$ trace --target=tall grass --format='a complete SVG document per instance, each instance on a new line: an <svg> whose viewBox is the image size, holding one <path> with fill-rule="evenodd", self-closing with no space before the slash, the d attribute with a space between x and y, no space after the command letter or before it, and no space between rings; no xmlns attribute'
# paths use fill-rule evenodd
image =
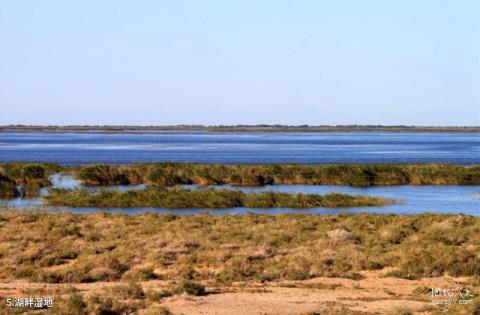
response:
<svg viewBox="0 0 480 315"><path fill-rule="evenodd" d="M17 189L15 184L11 181L9 179L5 179L1 177L0 178L0 198L12 198L16 197L20 195L20 193Z"/></svg>
<svg viewBox="0 0 480 315"><path fill-rule="evenodd" d="M8 198L15 197L19 195L28 196L35 196L39 194L40 188L50 186L51 184L48 178L49 174L60 171L61 167L55 164L45 163L0 163L0 198ZM20 185L20 191L15 187Z"/></svg>
<svg viewBox="0 0 480 315"><path fill-rule="evenodd" d="M53 190L45 199L49 205L81 207L153 207L181 209L186 208L229 208L238 207L261 208L293 208L338 207L371 206L383 206L394 201L379 197L357 196L335 193L325 195L307 194L296 194L276 192L247 193L237 190L218 190L214 189L202 190L193 190L176 187L170 189L156 186L141 190L123 191L100 191L94 192L83 189L73 190Z"/></svg>
<svg viewBox="0 0 480 315"><path fill-rule="evenodd" d="M480 185L480 166L473 166L422 164L417 165L387 164L306 165L284 164L242 165L162 163L155 164L111 165L88 165L76 171L78 178L88 185L109 185L138 184L143 183L169 186L184 184L213 185L223 184L238 185L265 185L288 184L329 185L368 186L393 185Z"/></svg>

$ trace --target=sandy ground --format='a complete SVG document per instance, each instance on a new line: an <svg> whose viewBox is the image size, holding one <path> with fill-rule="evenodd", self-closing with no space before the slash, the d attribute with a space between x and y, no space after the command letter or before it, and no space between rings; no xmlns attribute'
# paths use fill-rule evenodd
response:
<svg viewBox="0 0 480 315"><path fill-rule="evenodd" d="M296 282L298 287L289 287L293 282L262 285L244 284L238 287L230 288L233 292L228 292L200 297L183 296L169 297L163 304L175 313L194 314L229 314L233 315L248 314L299 314L313 312L330 313L335 314L350 311L354 312L372 314L376 313L383 314L390 311L402 308L418 311L432 306L432 298L427 294L412 293L415 289L421 286L436 288L459 288L464 279L438 278L413 281L391 278L379 278L372 275L366 279L358 281L346 279L319 278L308 281Z"/></svg>
<svg viewBox="0 0 480 315"><path fill-rule="evenodd" d="M236 283L231 286L223 287L206 286L210 294L203 296L178 295L166 298L158 304L167 308L175 314L229 314L233 315L254 314L305 314L317 312L321 314L381 314L400 309L408 309L416 313L427 314L429 309L449 306L434 306L431 297L426 293L413 292L419 287L451 289L455 290L465 285L466 278L455 278L443 277L418 280L408 280L393 278L382 278L379 273L370 272L365 274L367 279L357 281L348 279L330 278L317 278L306 281L294 281L270 283ZM0 283L0 297L25 296L29 292L43 292L42 295L55 294L71 285L59 284L36 284L21 282ZM119 283L93 283L72 285L86 294L99 292L104 288ZM151 281L142 283L144 290L159 290L166 287L167 283L160 281Z"/></svg>

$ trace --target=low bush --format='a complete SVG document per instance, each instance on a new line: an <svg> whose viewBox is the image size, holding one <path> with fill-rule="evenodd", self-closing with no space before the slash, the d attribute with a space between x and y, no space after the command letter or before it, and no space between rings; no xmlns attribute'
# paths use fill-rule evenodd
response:
<svg viewBox="0 0 480 315"><path fill-rule="evenodd" d="M122 278L123 279L129 281L141 282L151 280L159 278L158 277L154 272L152 268L134 268L136 269L131 269L124 274Z"/></svg>
<svg viewBox="0 0 480 315"><path fill-rule="evenodd" d="M7 181L0 181L0 198L6 198L4 199L13 198L20 196L20 192L18 190L16 186L13 182Z"/></svg>
<svg viewBox="0 0 480 315"><path fill-rule="evenodd" d="M172 291L176 294L186 293L187 294L197 296L201 296L206 294L206 291L204 286L198 283L191 281L185 280L178 284Z"/></svg>
<svg viewBox="0 0 480 315"><path fill-rule="evenodd" d="M112 296L114 296L118 299L126 300L137 299L142 299L145 297L145 293L140 285L134 282L131 282L126 285L121 285L110 287L107 289L108 293Z"/></svg>

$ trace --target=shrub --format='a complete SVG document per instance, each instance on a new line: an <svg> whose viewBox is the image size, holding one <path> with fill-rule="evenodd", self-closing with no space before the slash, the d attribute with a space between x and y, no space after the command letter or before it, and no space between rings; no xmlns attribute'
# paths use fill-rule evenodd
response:
<svg viewBox="0 0 480 315"><path fill-rule="evenodd" d="M130 281L140 282L154 279L158 279L152 268L135 268L137 269L132 269L123 274L122 279Z"/></svg>
<svg viewBox="0 0 480 315"><path fill-rule="evenodd" d="M88 314L87 305L83 298L80 294L76 292L72 292L67 298L61 299L59 303L55 303L53 311L54 314L69 315L84 315Z"/></svg>
<svg viewBox="0 0 480 315"><path fill-rule="evenodd" d="M86 185L102 185L106 186L113 185L124 185L131 184L127 176L124 172L120 172L118 168L113 166L105 165L89 165L80 169L77 173L78 178Z"/></svg>
<svg viewBox="0 0 480 315"><path fill-rule="evenodd" d="M178 284L173 291L176 294L185 293L190 295L201 296L206 294L206 291L204 286L198 283L191 281L185 280Z"/></svg>
<svg viewBox="0 0 480 315"><path fill-rule="evenodd" d="M150 301L155 302L162 300L164 298L171 296L175 294L170 290L166 290L156 291L148 290L150 291L146 291L145 294L146 299Z"/></svg>
<svg viewBox="0 0 480 315"><path fill-rule="evenodd" d="M14 183L5 181L0 181L0 198L14 198L19 196L21 194L20 193L17 189Z"/></svg>
<svg viewBox="0 0 480 315"><path fill-rule="evenodd" d="M145 293L140 285L134 282L131 282L126 285L121 285L108 288L107 289L108 293L118 299L128 300L133 299L142 299L145 297Z"/></svg>

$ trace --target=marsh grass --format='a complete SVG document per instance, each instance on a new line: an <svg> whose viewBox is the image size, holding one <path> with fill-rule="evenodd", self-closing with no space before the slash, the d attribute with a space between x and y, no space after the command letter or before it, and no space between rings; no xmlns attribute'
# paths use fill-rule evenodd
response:
<svg viewBox="0 0 480 315"><path fill-rule="evenodd" d="M5 198L5 199L9 198L13 198L19 196L20 194L14 182L10 181L9 179L5 179L0 177L0 198Z"/></svg>
<svg viewBox="0 0 480 315"><path fill-rule="evenodd" d="M322 185L372 186L391 185L480 185L480 166L443 165L427 164L360 164L326 165L267 164L247 165L201 164L184 163L166 163L111 165L95 164L83 166L62 166L52 163L0 163L0 198L10 198L20 196L38 196L40 188L52 186L47 176L61 171L74 173L85 185L93 185L100 186L142 184L168 186L188 184L207 185L247 185L251 186L289 184ZM21 187L19 192L17 186Z"/></svg>
<svg viewBox="0 0 480 315"><path fill-rule="evenodd" d="M422 164L360 164L326 165L267 164L247 165L201 164L178 163L159 163L155 164L107 165L88 165L76 170L78 178L86 185L104 185L145 184L169 186L187 184L210 185L268 185L291 184L324 185L372 186L391 185L480 185L480 166L473 166Z"/></svg>
<svg viewBox="0 0 480 315"><path fill-rule="evenodd" d="M0 163L0 198L12 198L20 196L30 197L39 195L40 188L51 186L48 176L58 171L62 168L56 164L46 163ZM21 188L17 190L17 186Z"/></svg>
<svg viewBox="0 0 480 315"><path fill-rule="evenodd" d="M340 207L383 206L394 201L385 198L356 195L355 196L337 193L332 193L324 195L308 194L297 194L267 191L259 193L247 193L237 190L216 189L194 190L179 187L169 188L155 186L141 190L119 191L101 191L93 192L85 189L69 190L51 190L49 194L45 199L48 205L55 206L90 207L119 207L123 208L136 207L153 207L179 209L190 208L207 208L211 209L240 207L257 208L306 208L327 207L331 208Z"/></svg>
<svg viewBox="0 0 480 315"><path fill-rule="evenodd" d="M454 216L429 214L409 216L383 215L347 215L325 216L300 214L290 215L232 215L226 216L206 215L185 216L146 214L132 216L102 213L84 215L58 214L0 215L0 281L23 279L33 282L50 283L88 283L100 281L148 281L155 279L174 281L211 281L221 284L252 280L260 281L303 280L321 276L360 279L365 270L398 270L398 275L408 278L434 277L445 275L479 278L480 274L480 218L458 215ZM328 233L339 229L348 231L352 237L332 240ZM391 239L398 230L403 230L403 237Z"/></svg>

